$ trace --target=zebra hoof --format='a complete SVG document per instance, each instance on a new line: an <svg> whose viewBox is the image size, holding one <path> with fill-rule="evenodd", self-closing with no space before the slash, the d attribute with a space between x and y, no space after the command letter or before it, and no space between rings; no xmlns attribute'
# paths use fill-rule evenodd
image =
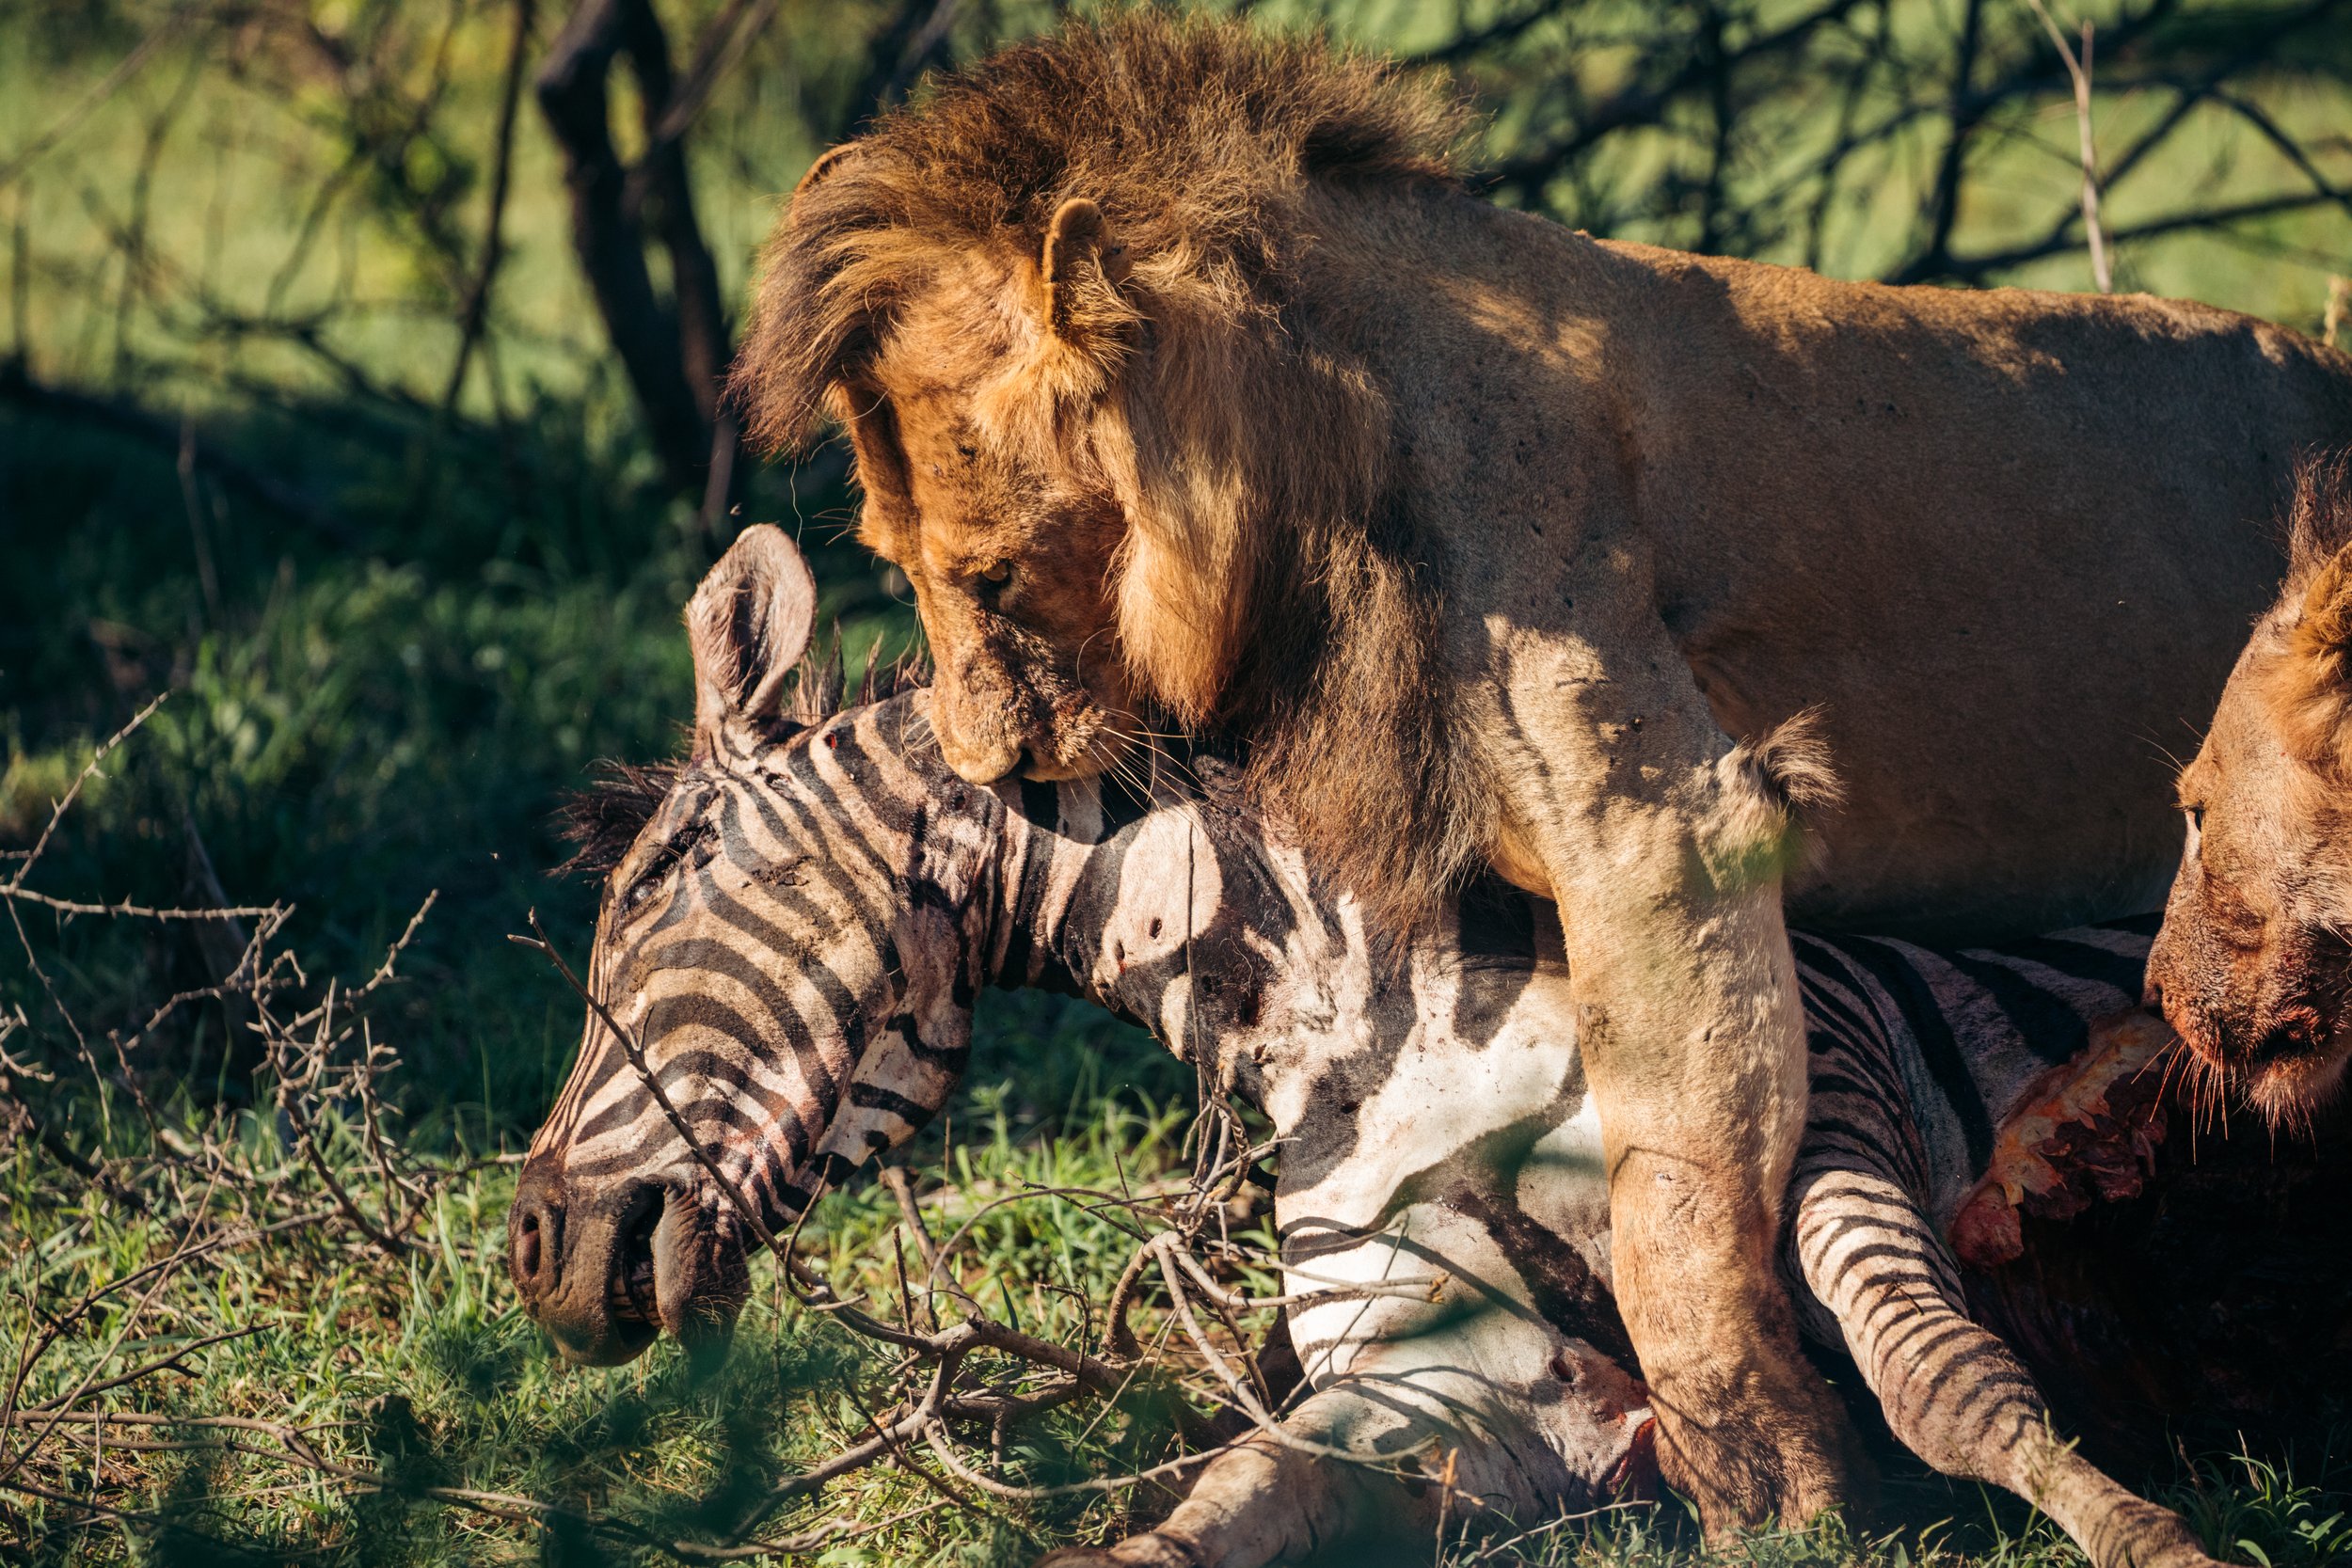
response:
<svg viewBox="0 0 2352 1568"><path fill-rule="evenodd" d="M2116 1508L2106 1531L2114 1545L2096 1556L2103 1568L2229 1568L2206 1553L2199 1538L2177 1513L2158 1505L2136 1498Z"/></svg>

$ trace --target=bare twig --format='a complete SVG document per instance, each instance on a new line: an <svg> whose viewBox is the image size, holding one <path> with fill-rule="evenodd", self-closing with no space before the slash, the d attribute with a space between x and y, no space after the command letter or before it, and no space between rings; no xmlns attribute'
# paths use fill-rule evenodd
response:
<svg viewBox="0 0 2352 1568"><path fill-rule="evenodd" d="M485 323L492 287L504 256L504 223L512 168L515 127L533 17L533 0L513 0L513 26L501 91L486 224L479 264L469 286L459 316L459 346L441 402L445 413L454 409L463 388L469 366Z"/></svg>
<svg viewBox="0 0 2352 1568"><path fill-rule="evenodd" d="M2079 49L2071 44L2044 0L2026 0L2058 53L2073 86L2082 176L2081 209L2094 281L2100 293L2113 293L2112 277L2099 211L2099 178L2092 124L2092 56L2095 24L2087 17L2079 24Z"/></svg>

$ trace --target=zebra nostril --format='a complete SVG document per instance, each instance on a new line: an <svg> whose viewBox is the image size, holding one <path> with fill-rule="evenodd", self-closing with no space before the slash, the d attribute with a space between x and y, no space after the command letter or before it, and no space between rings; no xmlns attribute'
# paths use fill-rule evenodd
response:
<svg viewBox="0 0 2352 1568"><path fill-rule="evenodd" d="M554 1288L561 1271L564 1216L560 1202L553 1195L551 1184L527 1176L509 1216L509 1268L511 1278L528 1305Z"/></svg>

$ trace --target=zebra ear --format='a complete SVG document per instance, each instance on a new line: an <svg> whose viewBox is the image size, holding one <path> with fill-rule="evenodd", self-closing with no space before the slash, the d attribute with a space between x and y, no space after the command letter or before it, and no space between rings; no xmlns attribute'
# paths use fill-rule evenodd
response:
<svg viewBox="0 0 2352 1568"><path fill-rule="evenodd" d="M746 529L707 575L685 612L696 680L695 751L707 752L721 731L732 724L766 725L779 717L788 678L809 645L817 619L817 590L809 568L794 543L776 526L764 524Z"/></svg>

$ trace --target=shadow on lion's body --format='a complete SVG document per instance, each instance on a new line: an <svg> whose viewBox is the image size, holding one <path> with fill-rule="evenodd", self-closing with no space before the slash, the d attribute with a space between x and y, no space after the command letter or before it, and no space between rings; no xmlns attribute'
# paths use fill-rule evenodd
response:
<svg viewBox="0 0 2352 1568"><path fill-rule="evenodd" d="M2064 1218L2024 1217L2025 1254L2010 1264L1967 1272L1968 1297L1977 1313L2017 1350L2094 1460L2128 1474L2169 1474L2184 1445L2191 1454L2233 1451L2244 1441L2260 1456L2294 1446L2323 1452L2352 1413L2352 1112L2339 1106L2295 1132L2275 1134L2241 1108L2226 1124L2178 1087L2157 1111L2165 1134L2139 1191Z"/></svg>

